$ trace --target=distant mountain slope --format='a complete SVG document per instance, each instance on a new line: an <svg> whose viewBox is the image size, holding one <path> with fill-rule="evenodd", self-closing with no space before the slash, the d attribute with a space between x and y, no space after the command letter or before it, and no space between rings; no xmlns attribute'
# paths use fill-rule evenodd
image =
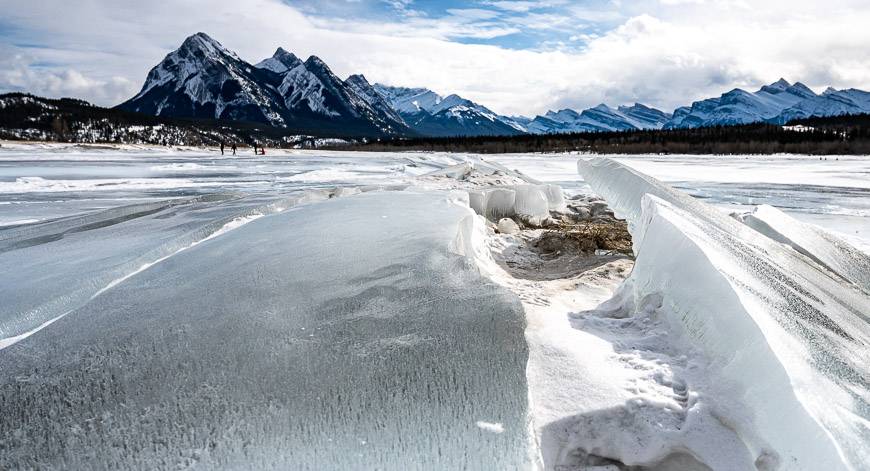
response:
<svg viewBox="0 0 870 471"><path fill-rule="evenodd" d="M260 122L277 126L286 125L286 118L279 104L279 98L274 87L278 77L270 70L256 68L245 62L204 33L198 33L186 39L178 49L165 57L163 61L151 70L141 91L135 96L117 107L124 110L162 116L184 118L208 118Z"/></svg>
<svg viewBox="0 0 870 471"><path fill-rule="evenodd" d="M666 129L704 127L722 125L746 124L774 120L786 110L806 100L815 98L816 94L803 84L797 83L793 85L783 79L764 87L756 92L747 92L741 89L735 89L718 97L700 101L693 103L688 113L676 116L664 126Z"/></svg>
<svg viewBox="0 0 870 471"><path fill-rule="evenodd" d="M355 150L396 152L403 151L424 151L478 153L570 152L575 151L608 154L719 154L744 155L788 153L826 155L870 155L870 114L833 117L813 118L792 122L788 126L760 123L743 125L663 130L607 131L541 135L531 134L512 136L480 136L461 138L436 138L388 139L353 145L347 148Z"/></svg>
<svg viewBox="0 0 870 471"><path fill-rule="evenodd" d="M179 49L171 53L150 72L140 93L117 107L124 110L176 118L203 118L264 123L273 126L300 129L316 133L332 133L340 130L351 136L362 135L381 136L411 134L410 130L397 114L372 106L367 98L358 95L359 86L354 87L338 78L321 59L313 55L304 62L280 47L271 57L254 66L244 61L204 33L198 33L186 39Z"/></svg>
<svg viewBox="0 0 870 471"><path fill-rule="evenodd" d="M870 155L870 114L801 119L785 126L762 123L733 126L668 130L604 131L544 136L530 134L507 136L488 135L444 139L398 137L354 142L363 150L439 150L463 152L531 152L580 150L609 153L716 153L763 154L787 152L797 153ZM345 130L337 130L335 134L310 136L292 128L268 126L258 123L209 119L171 118L99 107L77 99L48 99L20 93L0 94L0 139L94 143L216 146L221 142L284 148L315 147L326 145L347 146L349 140L333 138L346 136ZM450 107L443 112L457 109Z"/></svg>
<svg viewBox="0 0 870 471"><path fill-rule="evenodd" d="M636 104L632 106L622 106L615 110L604 104L579 112L568 109L564 109L557 112L550 111L543 116L538 116L528 124L527 128L531 134L545 134L585 132L620 131L651 129L659 129L672 117L668 114L656 109L640 104Z"/></svg>
<svg viewBox="0 0 870 471"><path fill-rule="evenodd" d="M827 117L870 113L870 93L856 89L840 90L829 88L823 94L806 99L785 110L771 122L782 124L798 119L803 119L817 117Z"/></svg>
<svg viewBox="0 0 870 471"><path fill-rule="evenodd" d="M526 129L514 119L498 115L485 107L454 94L443 97L432 91L424 88L391 87L375 83L374 90L401 115L404 120L413 130L422 135L433 136L514 135L524 133Z"/></svg>
<svg viewBox="0 0 870 471"><path fill-rule="evenodd" d="M306 135L293 128L267 126L257 123L208 119L172 118L127 111L116 108L102 108L77 99L49 99L21 93L0 94L0 139L93 143L216 146L223 142L228 146L234 143L241 146L256 144L261 147L312 147L324 142L337 143L341 139L323 139L324 135L316 136ZM335 134L330 137L341 136L345 134Z"/></svg>
<svg viewBox="0 0 870 471"><path fill-rule="evenodd" d="M698 101L689 106L679 107L671 114L640 104L619 107L615 109L603 104L580 112L566 108L557 112L551 111L528 122L525 126L529 133L540 134L644 130L653 129L681 129L718 126L726 126L766 122L776 124L782 124L798 119L870 113L870 93L854 89L840 91L831 89L820 95L801 83L791 84L783 78L754 92L735 89L717 97Z"/></svg>
<svg viewBox="0 0 870 471"><path fill-rule="evenodd" d="M425 88L396 87L369 83L363 75L352 75L344 80L335 75L324 61L314 55L304 61L280 47L273 55L252 66L203 32L191 36L150 71L140 93L117 107L123 110L173 118L212 119L256 123L318 135L344 135L349 137L494 136L674 129L737 125L763 122L781 124L797 119L870 113L870 93L855 89L843 90L830 89L819 95L801 83L791 84L783 78L752 93L738 88L716 97L700 100L669 113L639 103L613 108L604 104L580 111L565 109L530 118L501 116L484 106L454 94L443 96Z"/></svg>

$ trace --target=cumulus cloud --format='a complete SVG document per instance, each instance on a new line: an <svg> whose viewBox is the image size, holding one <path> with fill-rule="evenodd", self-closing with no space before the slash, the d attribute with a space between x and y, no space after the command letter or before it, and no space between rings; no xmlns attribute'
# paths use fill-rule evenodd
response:
<svg viewBox="0 0 870 471"><path fill-rule="evenodd" d="M88 97L94 101L114 104L124 100L130 96L138 87L134 82L127 78L120 76L112 76L101 79L96 79L89 77L74 69L53 70L34 65L35 61L31 58L18 54L9 54L0 59L0 90L27 92L42 96L61 97Z"/></svg>
<svg viewBox="0 0 870 471"><path fill-rule="evenodd" d="M488 1L435 18L415 11L393 21L351 18L325 19L277 0L190 0L170 5L126 0L85 2L6 0L6 16L17 25L16 34L2 36L9 57L20 57L0 75L0 90L25 89L49 95L75 94L102 104L115 104L135 93L150 68L192 32L205 31L252 63L270 55L279 45L302 56L318 54L341 76L362 72L371 80L394 85L425 86L442 93L459 93L504 114L533 114L560 107L582 108L603 102L614 105L640 101L669 110L697 99L718 94L734 87L754 88L783 76L819 88L826 86L870 88L869 12L860 0L831 0L823 5L807 0L754 2L750 11L741 0L640 0L622 5L608 1L608 9L579 8L569 2ZM567 19L556 27L570 31L569 47L513 49L489 44L467 44L477 38L503 37L532 28L547 29L555 4ZM415 3L401 0L393 6L411 12ZM614 25L601 31L599 22L590 30L590 20Z"/></svg>

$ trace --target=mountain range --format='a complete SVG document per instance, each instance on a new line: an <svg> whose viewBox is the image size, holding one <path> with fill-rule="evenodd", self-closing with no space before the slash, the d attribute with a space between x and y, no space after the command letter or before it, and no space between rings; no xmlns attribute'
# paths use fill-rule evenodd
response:
<svg viewBox="0 0 870 471"><path fill-rule="evenodd" d="M820 95L801 83L791 84L783 78L752 93L736 88L718 97L698 101L669 113L639 103L613 108L604 104L581 111L563 109L532 118L502 116L479 104L454 94L443 96L425 88L411 88L372 84L362 75L352 75L344 80L335 75L324 61L314 55L304 61L280 47L272 56L252 65L204 33L197 33L187 39L149 72L142 90L134 97L118 106L122 110L173 118L200 118L252 122L313 134L323 133L378 137L403 136L454 136L544 134L652 129L679 129L764 122L784 124L796 119L870 113L870 93L855 89L837 90L830 88Z"/></svg>

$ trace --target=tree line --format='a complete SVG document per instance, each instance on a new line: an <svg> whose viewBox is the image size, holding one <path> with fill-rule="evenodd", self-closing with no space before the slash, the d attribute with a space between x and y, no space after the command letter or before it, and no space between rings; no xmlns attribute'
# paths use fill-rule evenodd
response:
<svg viewBox="0 0 870 471"><path fill-rule="evenodd" d="M822 155L859 155L870 154L870 115L855 115L830 118L815 118L795 121L785 126L762 123L745 125L663 130L643 130L534 135L388 139L343 148L364 151L420 151L463 152L489 154L500 153L550 153L577 151L604 154L764 154L787 153Z"/></svg>

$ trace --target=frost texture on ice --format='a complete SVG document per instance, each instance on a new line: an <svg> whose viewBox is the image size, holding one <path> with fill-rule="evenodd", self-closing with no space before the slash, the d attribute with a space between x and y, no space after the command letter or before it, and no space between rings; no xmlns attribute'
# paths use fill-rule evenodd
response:
<svg viewBox="0 0 870 471"><path fill-rule="evenodd" d="M865 292L870 293L870 256L836 236L814 225L801 222L769 205L762 205L755 208L752 212L737 216L739 220L770 238L790 246L797 251L811 258L819 264L828 268L844 278L862 288Z"/></svg>
<svg viewBox="0 0 870 471"><path fill-rule="evenodd" d="M530 469L525 368L527 357L522 309L512 296L480 277L470 260L448 251L467 220L476 217L451 193L373 192L319 202L263 217L191 247L112 287L44 330L0 352L0 469L281 469L304 470L357 469L405 470L456 469ZM42 244L62 249L73 256L90 249L92 262L124 245L137 249L127 238L113 239L125 224L116 224L114 232L93 231L94 246L73 237ZM145 233L166 219L139 218L128 230Z"/></svg>
<svg viewBox="0 0 870 471"><path fill-rule="evenodd" d="M578 162L579 171L594 190L606 198L616 213L627 218L634 240L637 262L626 286L637 303L649 296L662 296L662 314L686 344L707 358L711 394L719 409L718 415L736 431L764 469L814 470L823 469L866 469L870 460L870 336L870 300L863 292L802 255L709 206L607 158Z"/></svg>
<svg viewBox="0 0 870 471"><path fill-rule="evenodd" d="M5 230L0 235L0 286L0 340L20 336L41 325L80 307L106 288L140 270L215 235L240 219L279 212L298 204L325 199L331 195L329 191L311 190L264 201L253 198L241 198L239 194L221 193L198 197L167 200L124 206L82 215L76 215Z"/></svg>

